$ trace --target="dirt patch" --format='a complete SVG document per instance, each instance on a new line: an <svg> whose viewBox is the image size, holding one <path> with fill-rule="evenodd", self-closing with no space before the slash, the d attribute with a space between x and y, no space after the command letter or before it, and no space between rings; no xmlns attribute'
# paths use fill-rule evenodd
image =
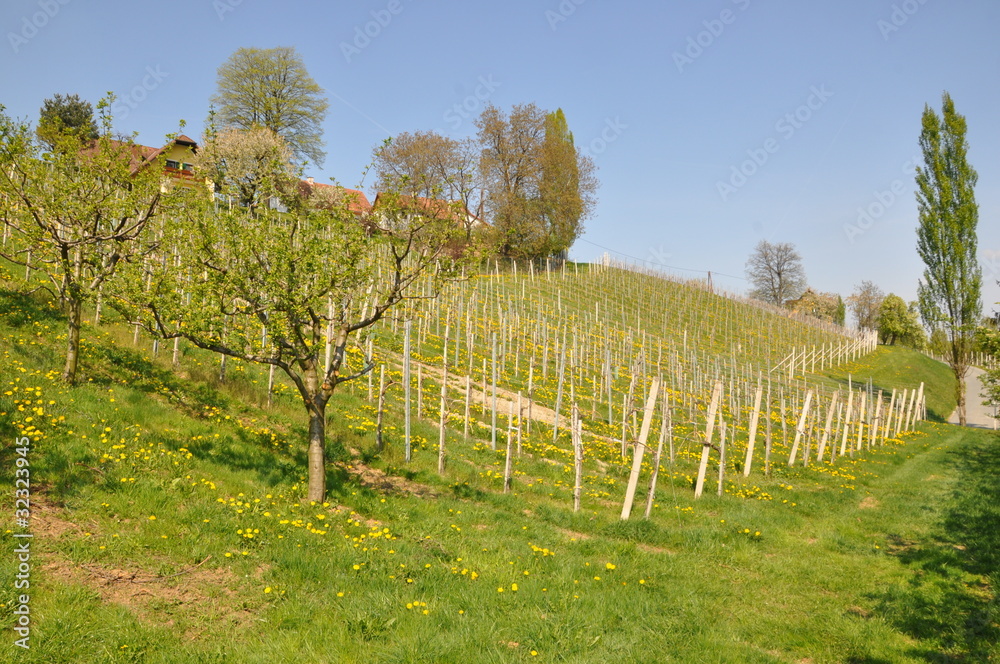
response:
<svg viewBox="0 0 1000 664"><path fill-rule="evenodd" d="M872 613L869 611L861 607L855 605L848 608L847 613L858 616L862 618L867 619L871 617Z"/></svg>
<svg viewBox="0 0 1000 664"><path fill-rule="evenodd" d="M676 552L662 547L658 547L651 545L639 543L636 545L638 549L642 551L647 553L662 554L675 555Z"/></svg>
<svg viewBox="0 0 1000 664"><path fill-rule="evenodd" d="M66 520L61 517L66 513L62 508L52 503L42 496L36 493L31 496L31 530L34 535L46 539L60 539L65 533L82 534L85 530L77 524ZM88 532L95 532L92 527Z"/></svg>
<svg viewBox="0 0 1000 664"><path fill-rule="evenodd" d="M96 564L79 564L62 557L45 556L50 560L41 566L48 581L54 584L72 583L84 586L96 592L102 602L122 605L146 621L167 626L174 625L173 613L189 616L200 615L205 623L222 621L239 626L246 626L254 620L254 616L249 610L231 608L240 604L231 599L236 594L227 584L236 585L237 579L228 569L190 566L172 575L160 576L138 566L122 568ZM195 639L198 634L188 631L186 638Z"/></svg>
<svg viewBox="0 0 1000 664"><path fill-rule="evenodd" d="M878 500L871 496L867 496L869 497L864 498L859 505L859 509L872 509L877 508L880 504Z"/></svg>
<svg viewBox="0 0 1000 664"><path fill-rule="evenodd" d="M525 418L530 411L530 419L551 425L555 425L556 415L554 410L536 403L532 402L529 410L529 402L526 396L522 394L521 398L522 412ZM498 386L496 390L497 398L497 414L506 414L517 411L518 394ZM471 402L482 404L485 411L489 411L492 407L493 390L492 385L488 385L486 393L476 388L476 383L471 381L471 387L468 391ZM449 390L457 390L463 397L467 394L465 377L448 374ZM413 364L421 367L423 375L440 381L442 376L442 368L415 362ZM565 412L560 421L564 426L568 421Z"/></svg>
<svg viewBox="0 0 1000 664"><path fill-rule="evenodd" d="M390 475L379 469L373 468L354 460L351 464L338 464L350 474L358 478L361 484L366 487L371 488L383 493L409 495L433 498L439 496L438 492L429 486L408 480L402 477Z"/></svg>
<svg viewBox="0 0 1000 664"><path fill-rule="evenodd" d="M589 540L592 536L588 534L562 529L558 529L558 532L563 535L572 539L581 540Z"/></svg>

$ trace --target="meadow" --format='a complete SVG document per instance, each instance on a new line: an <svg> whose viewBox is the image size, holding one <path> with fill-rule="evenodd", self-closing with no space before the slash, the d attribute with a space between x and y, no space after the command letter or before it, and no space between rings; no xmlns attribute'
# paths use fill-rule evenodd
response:
<svg viewBox="0 0 1000 664"><path fill-rule="evenodd" d="M377 370L334 396L329 413L329 491L326 503L305 502L305 425L297 395L278 378L269 399L268 372L230 359L222 376L218 357L181 344L176 357L110 314L84 330L83 381L72 389L59 382L65 323L55 304L8 279L0 296L0 482L13 489L18 455L31 461L31 649L14 647L17 561L11 553L0 558L0 651L8 661L41 662L608 662L982 662L997 658L997 454L995 435L926 421L896 430L871 412L874 395L925 385L927 419L940 421L954 406L948 367L913 352L888 346L844 356L855 340L836 329L784 316L689 285L619 270L569 266L558 273L490 272L388 318L359 343L378 359ZM708 489L696 500L694 490L713 381L725 382L718 415L731 434L725 463L712 450ZM652 378L662 378L633 516L619 517ZM755 391L770 383L750 474L743 476ZM582 463L580 509L574 510L574 443L569 421L573 403L580 413ZM794 349L831 348L818 365L772 371ZM869 415L855 425L830 403L835 393ZM410 460L407 456L405 371L410 374ZM825 427L828 439L850 442L817 459ZM659 479L646 519L643 511L653 470ZM658 464L650 460L657 440L666 440ZM13 442L21 436L33 442L22 456ZM14 492L5 491L2 506L13 515ZM802 453L788 464L798 428Z"/></svg>

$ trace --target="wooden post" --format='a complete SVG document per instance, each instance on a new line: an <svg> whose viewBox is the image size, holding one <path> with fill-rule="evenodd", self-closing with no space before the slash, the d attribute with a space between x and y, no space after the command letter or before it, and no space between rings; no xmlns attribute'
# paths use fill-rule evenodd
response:
<svg viewBox="0 0 1000 664"><path fill-rule="evenodd" d="M870 423L869 427L868 448L870 449L875 443L876 437L881 424L882 390L879 390L876 402L873 421Z"/></svg>
<svg viewBox="0 0 1000 664"><path fill-rule="evenodd" d="M903 427L905 416L905 412L909 390L905 387L901 396L900 401L897 405L898 409L898 416L897 414L894 436L898 437Z"/></svg>
<svg viewBox="0 0 1000 664"><path fill-rule="evenodd" d="M563 393L564 377L566 366L566 355L567 355L565 343L563 343L557 359L558 363L557 392L554 410L553 437L553 446L557 442L558 436L560 413L561 404Z"/></svg>
<svg viewBox="0 0 1000 664"><path fill-rule="evenodd" d="M883 426L883 432L882 436L884 445L885 440L888 439L893 425L893 419L895 415L895 408L897 400L897 391L895 387L893 390L885 422Z"/></svg>
<svg viewBox="0 0 1000 664"><path fill-rule="evenodd" d="M788 463L789 467L793 466L796 459L801 437L804 432L805 421L809 411L809 407L813 396L813 390L808 390L801 414L797 426L794 440Z"/></svg>
<svg viewBox="0 0 1000 664"><path fill-rule="evenodd" d="M583 456L582 433L582 426L577 405L574 404L572 417L573 419L572 430L573 436L572 436L574 452L574 473L575 477L573 494L574 500L574 512L579 512L580 508L582 488L582 470Z"/></svg>
<svg viewBox="0 0 1000 664"><path fill-rule="evenodd" d="M491 418L491 449L496 451L497 423L497 387L498 375L496 354L497 352L497 344L496 333L491 334L492 377L491 386L492 395Z"/></svg>
<svg viewBox="0 0 1000 664"><path fill-rule="evenodd" d="M847 402L846 414L844 421L843 433L839 455L844 456L847 451L847 445L852 418L853 400L853 394L849 389L849 394Z"/></svg>
<svg viewBox="0 0 1000 664"><path fill-rule="evenodd" d="M858 423L856 447L852 447L852 457L854 449L860 451L863 438L864 426L867 420L867 413L866 409L867 405L867 392L863 390L861 392L861 397L860 408L858 414Z"/></svg>
<svg viewBox="0 0 1000 664"><path fill-rule="evenodd" d="M751 415L748 442L743 472L744 477L748 477L751 471L751 468L760 411L760 406L763 393L762 385L758 384L756 390L754 398L754 403Z"/></svg>
<svg viewBox="0 0 1000 664"><path fill-rule="evenodd" d="M275 364L270 364L269 367L268 388L267 393L267 407L271 408L273 404L274 384L275 368Z"/></svg>
<svg viewBox="0 0 1000 664"><path fill-rule="evenodd" d="M404 391L404 439L405 461L410 463L411 459L411 372L410 368L411 360L411 332L412 320L406 320L404 327L403 375Z"/></svg>
<svg viewBox="0 0 1000 664"><path fill-rule="evenodd" d="M377 406L376 431L376 450L380 452L384 449L383 436L383 427L382 427L384 412L384 404L386 388L385 383L385 365L380 363L379 380L379 386Z"/></svg>
<svg viewBox="0 0 1000 664"><path fill-rule="evenodd" d="M471 400L471 375L467 374L465 384L466 393L465 398L463 436L468 439L470 426Z"/></svg>
<svg viewBox="0 0 1000 664"><path fill-rule="evenodd" d="M720 457L718 479L717 495L721 497L723 494L726 457L726 441L727 425L725 421L722 421L721 425L720 448Z"/></svg>
<svg viewBox="0 0 1000 664"><path fill-rule="evenodd" d="M509 412L507 433L506 440L506 448L503 487L503 493L509 493L511 489L512 463L512 449L514 433L513 430L513 402L509 402Z"/></svg>
<svg viewBox="0 0 1000 664"><path fill-rule="evenodd" d="M519 458L522 453L522 415L523 411L522 402L522 393L518 390L517 397L517 454Z"/></svg>
<svg viewBox="0 0 1000 664"><path fill-rule="evenodd" d="M449 328L449 324L446 323L445 335L443 345L443 355L442 378L440 401L439 426L439 443L438 470L439 474L443 475L445 470L446 420L447 412L447 391L448 373L447 368Z"/></svg>
<svg viewBox="0 0 1000 664"><path fill-rule="evenodd" d="M715 424L715 418L716 414L722 394L723 386L722 382L717 380L714 385L712 395L708 412L701 459L699 469L695 490L695 498L699 498L703 491L706 472L710 454L712 435Z"/></svg>
<svg viewBox="0 0 1000 664"><path fill-rule="evenodd" d="M828 411L825 425L818 450L817 455L817 462L822 463L824 454L830 435L835 409L837 405L839 394L839 389L833 396Z"/></svg>
<svg viewBox="0 0 1000 664"><path fill-rule="evenodd" d="M634 501L635 494L641 470L646 440L648 436L658 396L659 384L659 378L653 378L645 406L643 418L639 436L634 450L632 467L627 487L621 515L621 520L627 520L630 516Z"/></svg>
<svg viewBox="0 0 1000 664"><path fill-rule="evenodd" d="M665 435L670 427L669 397L665 390L664 401L663 416L658 444L653 461L652 473L648 492L644 518L649 519L654 505L656 488L660 464L662 456ZM672 462L672 440L671 442L671 464Z"/></svg>

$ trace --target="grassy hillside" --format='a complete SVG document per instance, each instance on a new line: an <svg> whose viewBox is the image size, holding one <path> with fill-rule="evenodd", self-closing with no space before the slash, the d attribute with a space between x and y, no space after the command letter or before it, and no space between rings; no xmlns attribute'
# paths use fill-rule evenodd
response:
<svg viewBox="0 0 1000 664"><path fill-rule="evenodd" d="M727 662L863 662L988 661L997 651L995 477L1000 468L993 434L935 425L837 462L788 467L786 441L775 440L772 474L742 477L730 460L721 498L712 490L695 502L689 486L699 446L679 407L675 432L678 459L661 463L660 486L650 520L641 519L643 487L631 521L617 519L626 471L615 441L588 440L583 512L571 510L572 475L563 444L553 445L550 427L525 434L511 494L501 493L503 452L489 449L489 428L477 423L468 442L452 427L446 476L436 474L436 429L425 418L415 423L413 463L401 460L399 410L389 411L386 451L373 449L374 409L363 382L335 397L331 427L331 492L327 504L304 504L304 426L295 400L280 394L272 410L261 409L263 374L231 362L226 382L218 381L217 358L185 349L180 370L170 370L168 351L151 358L148 343L134 349L128 329L112 326L85 330L84 384L70 390L58 382L63 326L52 305L4 292L0 297L0 390L1 482L13 488L17 436L28 434L32 493L31 650L12 647L17 592L11 582L0 583L5 658L28 662L391 662L629 661ZM913 359L887 348L863 361L878 384ZM914 362L899 380L947 383L938 366ZM10 554L0 559L0 578L15 579L17 563ZM13 511L12 491L5 491L3 507Z"/></svg>
<svg viewBox="0 0 1000 664"><path fill-rule="evenodd" d="M839 365L825 372L825 376L832 379L843 388L851 381L864 384L871 381L873 392L881 390L887 395L894 389L916 389L923 381L927 398L928 417L933 421L945 423L956 407L955 380L952 372L948 366L917 351L899 346L879 346L875 352L856 361Z"/></svg>

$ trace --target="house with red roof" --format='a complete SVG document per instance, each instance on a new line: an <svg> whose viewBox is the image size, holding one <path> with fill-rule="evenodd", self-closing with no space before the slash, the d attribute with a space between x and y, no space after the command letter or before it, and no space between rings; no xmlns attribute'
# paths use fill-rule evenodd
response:
<svg viewBox="0 0 1000 664"><path fill-rule="evenodd" d="M385 208L391 200L396 208L404 214L412 214L442 220L452 220L461 225L470 232L478 228L485 228L489 226L482 218L469 211L461 201L453 201L442 199L434 199L418 196L401 195L378 192L372 208L373 214L378 215L380 210Z"/></svg>
<svg viewBox="0 0 1000 664"><path fill-rule="evenodd" d="M365 218L372 212L372 205L362 191L343 187L337 185L314 182L314 178L310 176L300 182L299 187L300 192L304 197L309 198L314 195L328 196L333 200L343 200L348 210L352 212L357 218Z"/></svg>

